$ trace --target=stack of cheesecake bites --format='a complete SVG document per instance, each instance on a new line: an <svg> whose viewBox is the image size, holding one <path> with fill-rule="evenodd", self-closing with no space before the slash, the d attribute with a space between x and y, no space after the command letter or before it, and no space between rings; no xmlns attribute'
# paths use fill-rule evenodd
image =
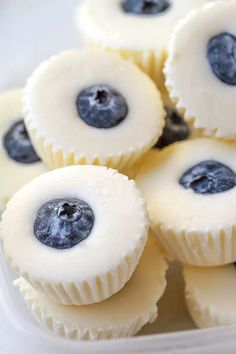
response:
<svg viewBox="0 0 236 354"><path fill-rule="evenodd" d="M236 323L236 308L234 298L236 286L236 147L236 48L236 0L84 0L76 11L76 24L87 48L66 51L46 60L34 71L23 89L10 90L0 96L0 125L2 142L0 152L2 175L0 207L2 211L1 234L6 261L20 276L14 283L39 325L59 335L80 340L117 338L134 335L148 322L153 322L157 316L157 303L165 291L166 281L167 261L177 260L182 263L186 287L186 301L190 314L198 327L209 327Z"/></svg>

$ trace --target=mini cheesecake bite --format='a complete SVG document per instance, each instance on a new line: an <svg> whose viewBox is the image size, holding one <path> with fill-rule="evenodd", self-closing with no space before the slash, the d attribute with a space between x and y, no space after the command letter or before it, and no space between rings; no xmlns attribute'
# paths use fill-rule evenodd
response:
<svg viewBox="0 0 236 354"><path fill-rule="evenodd" d="M164 291L166 286L166 277L167 265L155 240L149 236L144 252L138 265L133 275L126 285L117 293L111 297L97 304L93 304L84 306L65 306L55 303L46 295L35 290L25 279L21 278L15 281L15 285L19 290L24 300L39 324L44 328L58 335L72 339L86 340L107 339L125 337L135 335L146 323L155 321L157 314L157 303Z"/></svg>
<svg viewBox="0 0 236 354"><path fill-rule="evenodd" d="M151 221L151 226L161 244L169 257L176 259L185 264L200 266L207 266L222 265L234 262L236 258L235 244L235 222L234 207L236 207L236 165L235 160L236 144L208 138L199 138L174 144L161 151L153 150L152 154L148 154L136 178L137 183L147 203Z"/></svg>
<svg viewBox="0 0 236 354"><path fill-rule="evenodd" d="M179 23L172 37L169 52L169 56L165 66L166 84L171 96L172 100L177 104L177 108L185 112L185 119L193 121L195 127L202 129L206 135L233 139L236 135L236 127L234 109L235 104L236 82L236 28L235 23L236 5L235 1L214 1L198 9L193 10L188 16Z"/></svg>
<svg viewBox="0 0 236 354"><path fill-rule="evenodd" d="M200 268L188 266L184 266L185 293L186 303L191 317L198 327L202 328L223 326L236 324L236 315L235 296L234 296L236 289L236 264L230 264L220 267Z"/></svg>
<svg viewBox="0 0 236 354"><path fill-rule="evenodd" d="M43 292L56 302L66 305L84 305L102 301L119 291L130 278L135 269L143 251L146 242L148 227L147 213L142 199L134 181L129 181L127 177L114 170L96 166L72 166L50 172L35 179L15 194L8 204L7 208L3 215L1 234L5 257L10 266L28 281L37 290Z"/></svg>
<svg viewBox="0 0 236 354"><path fill-rule="evenodd" d="M0 192L0 214L5 208L6 204L12 195L25 184L42 173L49 171L43 164L37 155L32 145L24 123L21 100L22 98L22 90L17 89L5 92L0 95L0 140L1 138L0 151L1 177Z"/></svg>
<svg viewBox="0 0 236 354"><path fill-rule="evenodd" d="M113 54L105 53L99 50L74 50L62 53L41 64L28 81L24 97L27 128L41 158L49 166L53 168L68 165L82 164L103 165L116 168L120 170L130 166L144 154L158 139L162 133L164 122L164 111L160 95L153 82L134 65Z"/></svg>
<svg viewBox="0 0 236 354"><path fill-rule="evenodd" d="M87 0L81 5L79 5L76 17L79 31L83 34L84 40L88 45L97 46L120 54L125 58L133 61L153 79L158 83L159 88L163 88L163 76L162 71L164 62L167 54L169 41L172 33L178 21L193 9L207 3L207 0L102 0L98 1L94 0Z"/></svg>

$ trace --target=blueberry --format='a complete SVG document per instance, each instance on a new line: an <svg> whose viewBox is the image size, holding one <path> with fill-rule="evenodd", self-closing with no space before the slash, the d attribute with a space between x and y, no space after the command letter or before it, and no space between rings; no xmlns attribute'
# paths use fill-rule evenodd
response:
<svg viewBox="0 0 236 354"><path fill-rule="evenodd" d="M170 6L170 2L166 0L126 0L122 2L122 7L125 12L134 14L139 15L155 15L161 13L162 13L167 10Z"/></svg>
<svg viewBox="0 0 236 354"><path fill-rule="evenodd" d="M87 124L93 127L98 128L103 128L105 129L114 127L121 123L126 117L128 113L128 107L125 99L118 91L111 87L107 85L95 85L87 88L82 91L77 98L76 104L78 113L80 118Z"/></svg>
<svg viewBox="0 0 236 354"><path fill-rule="evenodd" d="M216 161L209 160L200 163L194 166L185 172L183 176L180 178L179 183L186 189L192 189L196 193L206 195L220 193L227 191L235 187L236 183L236 174L228 167L221 163Z"/></svg>
<svg viewBox="0 0 236 354"><path fill-rule="evenodd" d="M160 138L155 146L157 148L161 149L175 142L184 140L188 138L190 134L190 131L188 126L184 120L177 114L177 112L169 108L166 108L166 121L162 136Z"/></svg>
<svg viewBox="0 0 236 354"><path fill-rule="evenodd" d="M51 200L42 205L38 211L34 224L34 234L39 241L47 246L57 249L66 249L71 248L86 239L90 234L94 225L94 214L90 206L82 200L74 198L63 198L61 199L57 199Z"/></svg>
<svg viewBox="0 0 236 354"><path fill-rule="evenodd" d="M209 63L213 72L219 80L229 85L236 86L236 37L228 33L222 33L210 39L208 43L207 50L207 55Z"/></svg>
<svg viewBox="0 0 236 354"><path fill-rule="evenodd" d="M6 133L3 138L3 145L8 155L11 159L23 164L29 164L34 163L40 161L40 160L35 151L33 147L29 137L23 120L19 120L10 127L10 128Z"/></svg>

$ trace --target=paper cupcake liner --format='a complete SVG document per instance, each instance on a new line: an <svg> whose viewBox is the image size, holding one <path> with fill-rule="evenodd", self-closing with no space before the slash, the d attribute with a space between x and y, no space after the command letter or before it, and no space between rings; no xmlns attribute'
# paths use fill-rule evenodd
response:
<svg viewBox="0 0 236 354"><path fill-rule="evenodd" d="M160 251L154 241L149 238L148 244L143 258L142 258L134 276L126 286L119 293L99 304L73 307L60 305L53 303L48 296L39 292L35 289L22 277L15 281L14 284L19 290L24 300L39 324L43 327L54 333L67 338L85 340L106 339L124 337L135 335L146 323L155 321L157 314L157 306L156 304L163 294L166 286L166 277L167 265ZM138 289L146 284L148 293L141 295ZM154 266L156 268L155 272L150 272ZM128 301L131 306L126 306ZM123 305L125 310L122 311ZM113 313L112 317L109 313ZM148 272L147 276L144 275Z"/></svg>
<svg viewBox="0 0 236 354"><path fill-rule="evenodd" d="M135 335L143 326L149 322L152 323L157 318L157 306L153 304L147 313L141 315L137 318L132 320L131 322L119 327L103 328L91 329L78 325L63 322L58 318L55 317L50 311L50 307L42 306L38 298L36 297L37 291L32 288L23 278L19 278L13 283L18 288L26 304L41 327L50 331L57 335L70 339L85 340L96 340L126 337Z"/></svg>
<svg viewBox="0 0 236 354"><path fill-rule="evenodd" d="M119 48L114 48L107 46L107 47L97 42L94 42L89 39L84 38L84 42L87 47L97 48L119 55L126 60L133 62L135 64L151 78L157 85L161 92L165 90L165 79L163 71L165 61L167 57L167 53L164 51L160 53L154 50L148 50L144 51L138 50L131 50Z"/></svg>
<svg viewBox="0 0 236 354"><path fill-rule="evenodd" d="M214 308L212 307L206 307L198 302L196 298L195 299L194 294L193 294L186 292L185 297L187 307L190 315L197 327L202 328L215 327L219 326L224 325L218 317L216 312Z"/></svg>
<svg viewBox="0 0 236 354"><path fill-rule="evenodd" d="M178 260L184 264L196 266L212 266L223 265L235 262L236 260L236 226L234 225L225 229L221 229L213 231L205 230L207 231L189 231L185 229L179 230L174 230L170 228L165 228L161 225L154 226L153 230L158 240L164 249L168 257Z"/></svg>
<svg viewBox="0 0 236 354"><path fill-rule="evenodd" d="M13 262L15 260L5 254L6 261L11 267L15 271L28 281L35 289L48 295L54 302L65 305L85 305L100 302L108 298L119 291L131 277L136 267L143 252L146 239L146 235L139 236L139 242L136 247L122 259L120 263L115 269L111 270L104 274L99 274L95 277L89 280L82 282L58 283L46 281L42 279L37 279L30 274L21 270L21 268Z"/></svg>
<svg viewBox="0 0 236 354"><path fill-rule="evenodd" d="M50 142L47 139L38 129L32 127L31 120L28 114L25 121L32 142L38 154L46 165L53 169L59 168L64 166L75 165L91 165L106 166L110 168L114 168L120 170L130 167L142 157L155 143L158 137L158 133L138 148L131 148L125 152L118 152L115 156L115 154L110 155L106 154L102 155L88 155L84 153L79 154L74 151L70 151L70 153L64 153L62 146L58 144ZM157 129L160 131L163 129Z"/></svg>
<svg viewBox="0 0 236 354"><path fill-rule="evenodd" d="M185 300L189 313L191 317L195 323L199 328L206 328L222 326L235 324L235 320L225 316L223 312L208 303L205 303L199 300L199 298L193 284L188 282L188 278L184 269L185 287Z"/></svg>

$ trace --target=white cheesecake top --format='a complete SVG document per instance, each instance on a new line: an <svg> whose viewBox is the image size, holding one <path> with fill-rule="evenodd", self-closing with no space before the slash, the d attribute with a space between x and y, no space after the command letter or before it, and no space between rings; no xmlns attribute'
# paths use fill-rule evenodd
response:
<svg viewBox="0 0 236 354"><path fill-rule="evenodd" d="M236 222L235 214L236 202L236 186L224 192L209 194L204 194L196 193L192 188L186 189L179 182L180 180L187 171L200 163L206 161L216 161L230 168L235 175L236 169L236 147L235 143L228 143L223 141L206 138L200 138L174 144L161 151L153 149L150 153L146 155L145 161L136 178L137 185L141 190L143 196L147 202L148 209L150 214L152 227L161 226L168 230L168 228L180 232L185 230L189 232L199 231L204 232L210 231L213 236L215 230L218 234L219 229L230 230ZM202 177L197 177L196 182L200 181ZM203 174L202 178L207 175Z"/></svg>
<svg viewBox="0 0 236 354"><path fill-rule="evenodd" d="M79 6L76 18L78 26L84 35L86 39L104 46L113 48L142 51L149 50L154 50L161 53L167 50L168 44L172 33L179 20L183 17L191 10L208 2L207 0L168 0L169 7L164 11L155 15L139 15L125 12L122 7L123 0L86 0Z"/></svg>

